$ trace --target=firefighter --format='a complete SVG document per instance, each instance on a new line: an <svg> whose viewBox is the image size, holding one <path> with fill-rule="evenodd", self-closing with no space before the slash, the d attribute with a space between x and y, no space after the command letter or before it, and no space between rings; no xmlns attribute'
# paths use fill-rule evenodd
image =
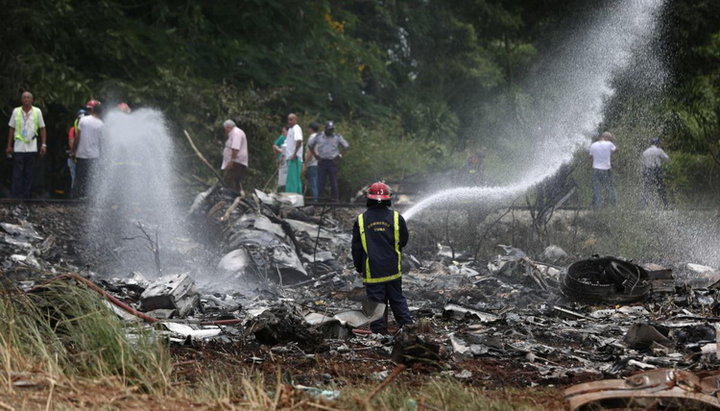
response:
<svg viewBox="0 0 720 411"><path fill-rule="evenodd" d="M354 266L361 275L369 301L389 305L399 326L413 323L401 286L402 276L402 248L407 244L409 236L405 221L399 212L391 209L391 192L389 187L381 182L376 182L369 187L367 194L367 210L358 216L353 226L352 251ZM386 320L382 318L371 323L371 330L375 333L387 334Z"/></svg>

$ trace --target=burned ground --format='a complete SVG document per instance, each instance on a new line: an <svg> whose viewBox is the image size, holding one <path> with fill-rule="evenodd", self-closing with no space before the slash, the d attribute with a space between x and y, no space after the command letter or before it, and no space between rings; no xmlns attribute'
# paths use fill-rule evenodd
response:
<svg viewBox="0 0 720 411"><path fill-rule="evenodd" d="M316 387L338 391L375 386L402 362L409 367L393 383L416 390L435 380L449 379L481 391L490 398L534 404L539 408L554 409L563 407L562 388L585 382L627 376L649 368L671 368L702 372L717 371L714 326L718 308L712 272L692 274L686 266L671 267L679 278L694 278L694 282L655 282L656 287L633 304L571 302L560 290L563 271L573 258L554 263L538 261L511 247L500 255L476 261L469 257L452 259L417 229L413 234L422 238L408 253L408 270L403 285L417 324L399 332L391 326L391 336L372 335L331 318L349 310L357 310L364 292L347 256L350 221L363 208L330 210L285 208L249 199L240 202L220 192L211 194L187 219L203 227L189 251L163 250L165 256L186 255L190 272L203 265L224 287L207 287L209 280L198 281L200 302L188 318L171 320L192 325L198 332L157 331L171 342L174 384L191 386L209 375L223 375L228 381L257 372L272 382L280 369L282 382L291 386ZM145 251L144 263L153 263L148 247L133 249L87 247L82 222L86 204L40 204L11 205L0 210L0 221L28 230L24 233L7 233L1 245L4 284L26 289L59 273L73 272L88 276L119 299L138 308L145 284L137 283L137 259L127 257ZM59 386L57 396L79 407L98 405L66 391ZM151 397L127 394L128 401L152 402ZM148 279L155 279L151 264L145 264ZM39 387L38 398L47 398L47 387ZM4 402L19 404L11 394ZM210 335L201 334L211 327L218 329ZM196 324L218 321L218 326ZM177 259L169 267L183 265Z"/></svg>

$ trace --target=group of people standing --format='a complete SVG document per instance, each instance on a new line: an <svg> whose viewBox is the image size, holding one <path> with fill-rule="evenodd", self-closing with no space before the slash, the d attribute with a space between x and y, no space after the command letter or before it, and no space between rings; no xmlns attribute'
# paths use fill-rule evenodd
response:
<svg viewBox="0 0 720 411"><path fill-rule="evenodd" d="M278 187L285 192L304 194L302 176L306 176L307 186L313 203L323 199L325 188L328 181L330 186L330 201L339 202L339 192L338 177L340 161L343 151L349 149L349 144L341 135L336 132L334 122L328 120L324 125L324 130L320 132L320 125L316 122L311 122L308 127L311 132L307 141L307 149L304 150L303 131L299 124L296 114L290 113L287 119L287 125L282 127L282 133L273 144L273 151L276 155L276 159L278 167Z"/></svg>
<svg viewBox="0 0 720 411"><path fill-rule="evenodd" d="M592 204L593 208L599 208L605 205L614 205L617 201L613 178L611 160L612 156L618 149L615 136L609 132L603 132L597 142L590 144L589 153L592 159L592 183L593 195ZM666 209L669 205L662 167L663 162L669 161L669 157L660 146L660 138L656 137L650 140L650 146L642 152L643 184L641 199L641 206L646 207L650 204L652 195L656 192L659 200Z"/></svg>
<svg viewBox="0 0 720 411"><path fill-rule="evenodd" d="M309 189L309 194L313 203L323 199L326 182L330 184L330 201L339 202L339 187L338 182L339 164L343 151L349 148L348 142L337 132L333 121L327 121L321 133L318 122L311 122L308 127L311 132L306 145L302 128L298 123L298 116L291 112L287 117L287 124L282 126L282 133L274 142L272 147L277 165L277 180L278 190L290 193L305 194L304 187ZM225 185L238 193L242 193L242 181L247 171L248 163L248 144L246 135L233 120L226 120L223 124L227 138L224 148L221 168ZM303 175L308 183L303 186Z"/></svg>
<svg viewBox="0 0 720 411"><path fill-rule="evenodd" d="M319 123L313 121L308 126L310 134L305 145L303 131L296 114L290 113L281 135L272 143L278 167L278 189L290 193L305 194L302 179L304 175L311 199L315 202L325 199L325 187L329 182L331 202L339 202L338 174L343 151L349 148L348 142L337 132L333 121L326 121L321 132ZM26 90L21 97L21 106L14 108L8 123L9 129L6 148L6 156L13 159L11 196L15 198L29 198L33 179L33 166L36 158L47 153L47 133L42 111L34 105L33 94ZM78 111L74 122L68 131L68 167L70 171L73 197L80 198L87 196L89 183L101 154L101 144L104 125L102 118L103 106L101 102L93 99L88 101L83 109ZM597 208L617 203L612 171L611 158L618 148L615 136L609 132L603 132L597 141L590 145L589 152L592 159L592 207ZM223 124L227 136L221 168L226 186L238 192L242 192L242 181L248 169L248 144L246 135L233 120L226 120ZM648 148L642 153L643 183L641 202L643 207L649 205L654 191L664 207L669 206L662 166L670 158L660 146L660 138L652 138ZM481 178L482 153L473 153L466 164L469 183L478 184L473 180ZM129 114L130 109L126 103L120 103L116 108Z"/></svg>
<svg viewBox="0 0 720 411"><path fill-rule="evenodd" d="M104 111L104 106L100 101L93 99L87 101L84 108L78 110L74 121L68 132L68 155L67 164L70 171L72 198L83 198L88 196L92 178L97 174L102 152L105 124L102 118ZM131 110L127 103L121 102L114 108L123 113L129 114Z"/></svg>
<svg viewBox="0 0 720 411"><path fill-rule="evenodd" d="M33 94L26 90L21 97L21 105L13 110L8 124L9 128L6 150L7 157L13 159L11 194L13 198L30 198L32 186L34 163L38 156L45 156L47 152L47 135L45 123L41 109L33 105L34 99ZM78 111L77 117L68 132L68 167L70 171L73 196L77 198L86 196L90 177L96 162L100 155L100 143L103 126L100 116L102 112L102 104L96 100L91 100L86 103L86 107Z"/></svg>

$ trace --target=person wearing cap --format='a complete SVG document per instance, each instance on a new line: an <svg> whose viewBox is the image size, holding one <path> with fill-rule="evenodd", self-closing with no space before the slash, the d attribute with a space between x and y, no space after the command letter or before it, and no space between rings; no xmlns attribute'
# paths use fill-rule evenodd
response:
<svg viewBox="0 0 720 411"><path fill-rule="evenodd" d="M399 326L413 323L402 289L402 250L408 242L409 235L405 220L399 213L391 208L391 192L389 187L380 181L370 185L367 194L367 210L356 217L353 227L351 249L354 266L360 274L365 287L368 300L372 302L389 305ZM387 333L387 324L384 318L371 322L370 327L374 333Z"/></svg>
<svg viewBox="0 0 720 411"><path fill-rule="evenodd" d="M341 154L340 149L348 150L349 146L348 142L340 135L335 132L334 123L331 121L326 121L324 133L318 134L309 149L318 161L318 195L323 197L326 179L330 179L331 195L332 202L339 202L339 190L337 178Z"/></svg>
<svg viewBox="0 0 720 411"><path fill-rule="evenodd" d="M642 206L645 207L648 205L650 196L652 191L657 191L659 199L662 201L664 207L667 208L669 204L666 192L666 187L662 167L663 162L669 161L669 157L660 146L660 138L657 137L650 140L650 147L645 150L642 154L643 172L643 181Z"/></svg>
<svg viewBox="0 0 720 411"><path fill-rule="evenodd" d="M7 155L14 157L11 194L13 198L29 198L31 192L33 165L38 153L43 157L46 153L47 136L42 111L37 107L33 106L34 96L28 91L24 91L21 97L21 105L13 110L8 124L9 128L6 151ZM38 135L41 140L40 148L38 151Z"/></svg>
<svg viewBox="0 0 720 411"><path fill-rule="evenodd" d="M87 109L79 109L76 114L76 117L74 121L72 126L68 129L68 148L67 152L68 156L67 162L68 168L70 172L71 182L70 189L71 187L71 193L75 184L76 176L76 159L72 157L72 149L74 145L75 138L78 133L78 127L80 119L87 114Z"/></svg>
<svg viewBox="0 0 720 411"><path fill-rule="evenodd" d="M301 178L303 158L303 135L301 127L298 124L298 119L295 113L290 113L287 118L288 132L285 142L285 156L287 168L287 174L285 188L285 192L292 193L302 194L303 190Z"/></svg>
<svg viewBox="0 0 720 411"><path fill-rule="evenodd" d="M311 149L306 151L303 167L307 179L307 183L310 190L312 201L317 203L318 199L318 162ZM319 123L312 121L309 126L311 134L308 140L308 147L315 144L314 142L318 134L319 128Z"/></svg>
<svg viewBox="0 0 720 411"><path fill-rule="evenodd" d="M73 191L73 198L79 198L86 197L89 193L89 188L96 171L98 159L100 157L104 123L101 117L103 110L102 104L96 100L91 100L86 103L86 108L89 114L82 117L78 123L78 129L74 141L71 153L71 156L77 160L76 167L76 179Z"/></svg>
<svg viewBox="0 0 720 411"><path fill-rule="evenodd" d="M238 193L242 193L242 180L246 172L248 165L248 152L247 139L245 133L236 124L233 120L228 119L223 124L224 129L228 137L225 146L223 153L223 161L221 167L223 174L224 181L228 188Z"/></svg>
<svg viewBox="0 0 720 411"><path fill-rule="evenodd" d="M603 195L604 193L608 204L616 204L616 198L611 167L611 155L618 150L615 142L615 138L613 134L607 131L602 133L598 140L590 145L589 152L592 159L592 177L593 199L592 204L595 209L603 206Z"/></svg>

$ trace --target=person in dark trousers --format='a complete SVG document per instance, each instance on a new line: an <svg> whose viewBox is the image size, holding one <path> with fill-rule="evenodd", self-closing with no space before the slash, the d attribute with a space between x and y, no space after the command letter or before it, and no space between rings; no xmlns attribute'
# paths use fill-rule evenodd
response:
<svg viewBox="0 0 720 411"><path fill-rule="evenodd" d="M662 166L663 162L667 162L670 158L660 146L660 138L657 137L650 140L650 147L642 153L643 171L643 181L642 206L647 207L650 201L651 192L657 192L659 200L662 202L663 207L668 208L669 204L666 192L666 186Z"/></svg>
<svg viewBox="0 0 720 411"><path fill-rule="evenodd" d="M370 185L367 195L367 210L358 216L353 226L352 247L352 255L355 268L361 275L369 301L379 303L388 303L399 326L413 323L402 289L402 249L407 244L409 236L405 220L397 211L391 209L391 193L389 187L380 181ZM387 326L385 318L371 322L371 330L375 333L387 334Z"/></svg>
<svg viewBox="0 0 720 411"><path fill-rule="evenodd" d="M313 202L317 202L319 197L318 190L318 161L314 154L313 149L308 149L305 154L305 159L303 165L303 171L307 180L307 186L310 190L311 198ZM311 132L308 142L309 147L315 147L315 140L319 134L319 124L313 121L308 127Z"/></svg>
<svg viewBox="0 0 720 411"><path fill-rule="evenodd" d="M335 132L334 124L331 120L325 123L325 129L323 133L318 133L312 143L308 146L313 155L318 161L318 179L317 181L318 193L321 198L324 195L325 181L329 178L331 190L331 199L334 203L339 201L339 191L337 178L339 170L339 166L341 155L341 148L345 150L349 148L348 142L340 135Z"/></svg>
<svg viewBox="0 0 720 411"><path fill-rule="evenodd" d="M86 102L86 109L89 114L82 117L78 123L78 132L75 136L71 153L71 157L76 159L76 179L73 191L73 197L78 199L86 197L90 195L90 189L99 164L103 137L104 122L101 118L103 111L103 107L101 102L93 99Z"/></svg>
<svg viewBox="0 0 720 411"><path fill-rule="evenodd" d="M69 128L68 133L68 151L67 149L68 156L67 163L70 174L71 181L70 182L70 191L71 193L75 184L76 174L76 159L71 157L73 146L74 148L74 141L79 132L79 128L78 128L80 119L87 114L87 109L80 109L77 113L73 125Z"/></svg>
<svg viewBox="0 0 720 411"><path fill-rule="evenodd" d="M6 150L7 155L14 157L14 164L12 178L12 197L24 199L30 198L33 175L33 165L37 155L45 156L47 147L47 136L42 111L37 107L33 106L34 98L30 92L26 91L22 93L21 100L22 105L13 110L8 124L9 128ZM40 136L40 144L37 143Z"/></svg>
<svg viewBox="0 0 720 411"><path fill-rule="evenodd" d="M612 133L605 131L598 140L590 145L589 153L592 158L592 182L593 196L592 205L595 209L603 207L606 204L615 205L617 201L611 164L611 158L613 153L617 152L616 138ZM603 195L605 196L606 202L603 202Z"/></svg>

